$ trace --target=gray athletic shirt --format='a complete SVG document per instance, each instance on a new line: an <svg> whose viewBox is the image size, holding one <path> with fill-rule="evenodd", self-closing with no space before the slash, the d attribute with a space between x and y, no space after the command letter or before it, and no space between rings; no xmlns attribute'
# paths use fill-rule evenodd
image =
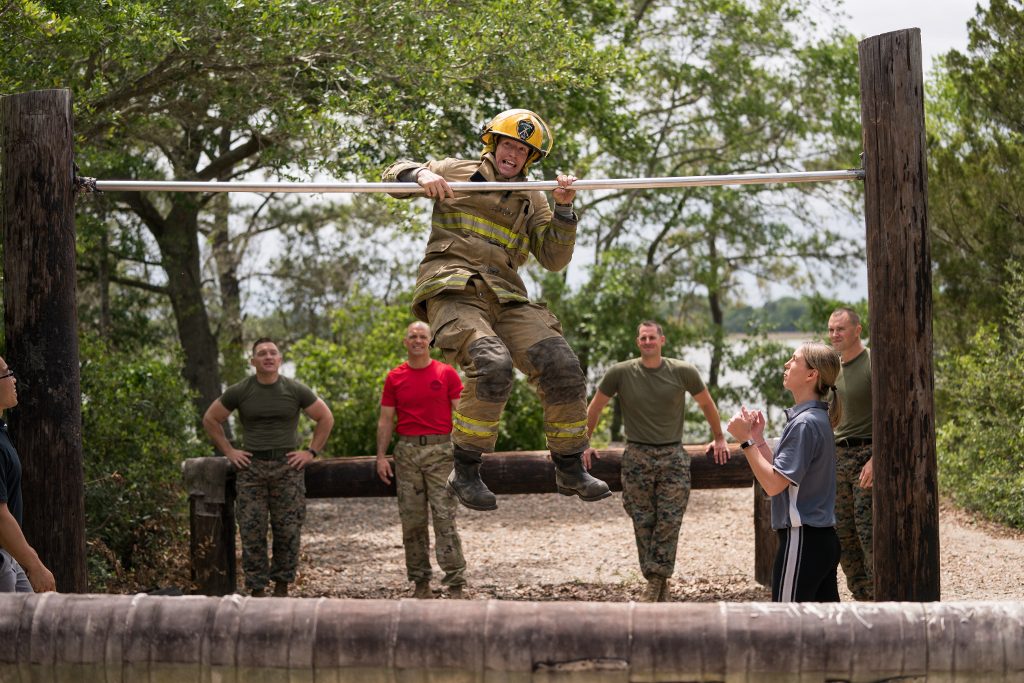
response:
<svg viewBox="0 0 1024 683"><path fill-rule="evenodd" d="M786 410L787 421L773 455L773 468L793 483L771 499L772 529L790 528L802 526L835 527L836 469L835 442L828 414L828 404L817 400L804 402Z"/></svg>

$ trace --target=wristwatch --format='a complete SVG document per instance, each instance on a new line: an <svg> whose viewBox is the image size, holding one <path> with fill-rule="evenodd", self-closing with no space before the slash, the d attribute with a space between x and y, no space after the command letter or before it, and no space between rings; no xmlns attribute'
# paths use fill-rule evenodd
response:
<svg viewBox="0 0 1024 683"><path fill-rule="evenodd" d="M745 450L746 448L751 447L755 445L755 441L752 439L748 439L740 444L740 446L741 450Z"/></svg>
<svg viewBox="0 0 1024 683"><path fill-rule="evenodd" d="M315 458L319 456L319 452L315 449L311 447L309 447L305 450L313 455L314 459Z"/></svg>

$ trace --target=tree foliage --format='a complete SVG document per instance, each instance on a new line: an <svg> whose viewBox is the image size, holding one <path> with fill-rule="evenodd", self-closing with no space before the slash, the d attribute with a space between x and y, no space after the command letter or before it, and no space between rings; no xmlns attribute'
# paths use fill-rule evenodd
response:
<svg viewBox="0 0 1024 683"><path fill-rule="evenodd" d="M411 4L389 1L339 4L284 0L192 0L69 2L18 2L0 16L6 34L15 37L0 55L0 91L69 86L75 94L79 163L90 176L230 180L253 174L306 177L315 171L372 178L381 164L397 155L477 150L473 132L486 117L519 97L543 103L552 119L582 117L581 111L608 103L604 77L614 66L615 49L594 47L594 29L614 14L614 2L586 4L588 24L574 24L554 1L476 0L454 4L437 0ZM248 237L232 231L228 212L251 217L256 208L202 194L123 193L97 219L98 226L124 225L149 236L146 260L159 264L166 281L157 285L138 277L138 261L111 265L122 270L110 282L136 285L168 296L185 359L185 373L203 408L220 393L218 327L239 347L237 268L240 250L230 243ZM119 253L120 231L111 230L103 260ZM206 248L212 249L215 277L207 279L203 261ZM211 320L212 301L219 295L223 321ZM550 55L541 68L535 55Z"/></svg>
<svg viewBox="0 0 1024 683"><path fill-rule="evenodd" d="M179 358L143 348L128 352L116 350L92 335L81 338L81 382L83 398L83 458L86 487L86 515L90 588L95 591L143 588L157 582L169 570L163 563L173 563L184 531L187 508L181 481L181 460L210 454L210 446L198 440L193 429L191 396L179 373Z"/></svg>
<svg viewBox="0 0 1024 683"><path fill-rule="evenodd" d="M843 158L846 166L856 165L856 54L852 38L840 32L818 36L805 4L778 0L744 3L713 0L690 2L667 1L647 3L624 23L625 49L635 70L622 86L637 131L627 147L595 151L589 170L614 177L656 177L798 170L828 166ZM583 200L581 242L593 246L597 266L576 305L592 307L593 292L609 283L611 269L641 271L650 288L636 293L655 304L644 317L664 317L686 328L685 337L706 339L713 351L709 383L716 386L724 351L724 309L734 301L742 272L760 282L788 282L797 285L843 269L862 255L860 249L817 220L809 188L778 189L767 185L736 188L690 188L667 191L623 189ZM621 312L610 308L605 315L614 320ZM829 194L842 193L842 188L828 187Z"/></svg>
<svg viewBox="0 0 1024 683"><path fill-rule="evenodd" d="M1024 184L1024 99L1015 81L1024 68L1024 5L1018 0L993 0L970 21L968 52L951 51L931 84L928 112L929 174L929 214L935 263L937 340L942 347L967 345L980 324L1004 319L1007 310L1004 292L1012 272L1011 265L1024 259L1024 248L1019 237L1024 226L1024 201L1019 188Z"/></svg>
<svg viewBox="0 0 1024 683"><path fill-rule="evenodd" d="M1024 262L1012 261L1006 265L1012 268L1003 303L1007 312L1002 320L980 325L967 348L960 354L948 355L940 361L938 391L941 402L956 409L949 410L938 431L938 455L942 488L958 503L997 521L1024 529L1024 430L1020 418L1024 411L1024 397L1014 389L1024 374L1024 354L1020 342L1024 329L1024 278L1019 274Z"/></svg>

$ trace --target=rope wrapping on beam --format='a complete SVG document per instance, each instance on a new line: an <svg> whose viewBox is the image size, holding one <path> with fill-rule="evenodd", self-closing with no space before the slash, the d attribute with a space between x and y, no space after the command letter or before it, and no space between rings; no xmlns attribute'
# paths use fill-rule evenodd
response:
<svg viewBox="0 0 1024 683"><path fill-rule="evenodd" d="M415 183L351 182L233 182L96 180L94 189L98 191L135 191L189 192L314 193L328 194L341 193L379 193L420 194L425 191ZM574 190L656 189L686 187L761 184L784 184L864 180L864 172L861 168L835 171L772 173L620 179L579 179L571 185ZM521 181L517 182L453 182L448 184L457 192L473 192L527 190L549 191L558 188L557 181Z"/></svg>
<svg viewBox="0 0 1024 683"><path fill-rule="evenodd" d="M107 680L126 681L379 681L563 681L613 683L644 681L830 681L933 680L1020 681L1024 676L1024 602L784 604L770 603L619 603L301 599L50 594L0 594L0 679L6 682Z"/></svg>

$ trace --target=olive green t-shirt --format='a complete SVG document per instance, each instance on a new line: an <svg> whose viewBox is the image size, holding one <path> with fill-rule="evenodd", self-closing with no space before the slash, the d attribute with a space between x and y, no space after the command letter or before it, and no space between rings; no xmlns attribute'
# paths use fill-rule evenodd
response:
<svg viewBox="0 0 1024 683"><path fill-rule="evenodd" d="M690 363L670 358L663 358L661 366L655 369L646 368L639 358L619 363L610 368L599 385L599 390L609 397L618 395L627 440L649 444L667 444L681 441L684 422L684 406L686 392L695 395L704 391L705 386L696 367Z"/></svg>
<svg viewBox="0 0 1024 683"><path fill-rule="evenodd" d="M842 406L842 417L834 432L836 440L849 437L872 439L872 410L870 350L865 348L863 352L848 363L842 363L842 369L836 381L837 390Z"/></svg>
<svg viewBox="0 0 1024 683"><path fill-rule="evenodd" d="M229 387L219 399L228 411L237 410L242 425L245 450L295 449L298 444L298 424L300 411L312 405L317 399L313 391L303 384L293 379L281 376L272 384L262 384L253 375Z"/></svg>

